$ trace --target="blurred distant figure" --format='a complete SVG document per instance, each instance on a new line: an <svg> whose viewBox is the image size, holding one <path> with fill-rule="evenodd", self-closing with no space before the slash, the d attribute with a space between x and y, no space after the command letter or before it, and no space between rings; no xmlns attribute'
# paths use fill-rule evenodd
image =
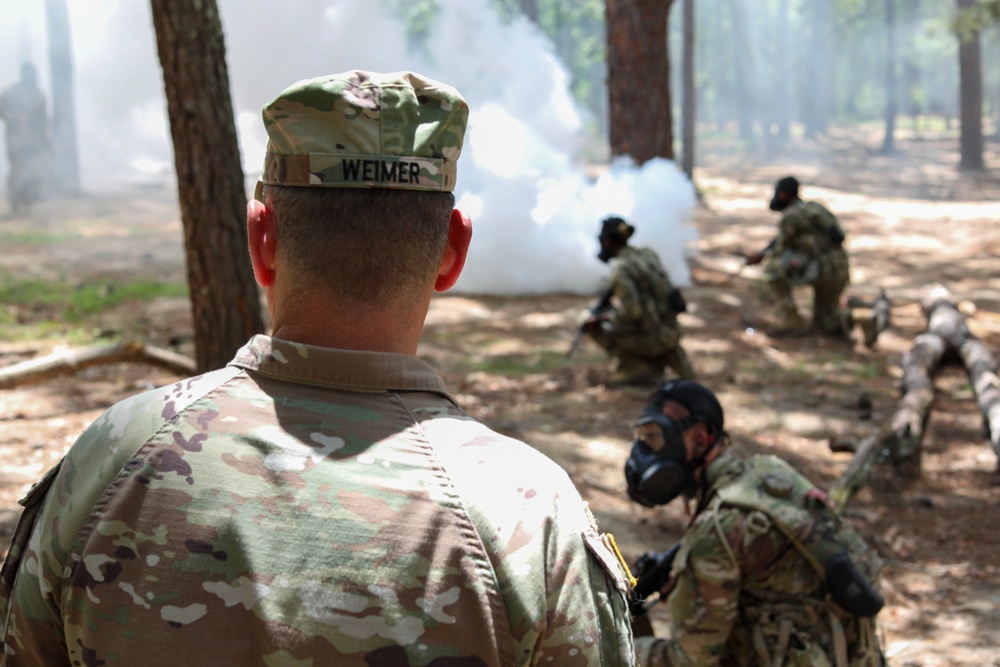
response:
<svg viewBox="0 0 1000 667"><path fill-rule="evenodd" d="M598 239L601 249L598 258L606 263L614 259L608 290L601 307L593 309L583 324L585 332L615 359L616 366L611 378L613 384L652 385L662 381L665 367L669 366L681 379L693 379L693 370L680 341L683 331L676 317L687 308L679 291L674 288L657 254L652 249L628 246L628 240L636 229L620 217L610 216L603 220Z"/></svg>
<svg viewBox="0 0 1000 667"><path fill-rule="evenodd" d="M7 155L10 168L8 179L8 194L13 211L27 211L32 204L40 199L45 175L45 167L50 146L46 98L38 86L35 66L26 62L22 67L20 81L6 89L0 96L0 118L5 122Z"/></svg>
<svg viewBox="0 0 1000 667"><path fill-rule="evenodd" d="M789 176L778 181L770 205L771 210L782 212L777 235L767 247L760 251L747 255L747 263L751 265L759 264L767 254L771 255L765 267L765 278L777 303L777 333L795 333L805 331L807 323L798 312L793 297L793 287L799 285L812 285L814 292L813 324L825 334L846 338L850 335L851 323L849 313L840 307L840 298L849 281L849 260L843 245L845 234L834 214L817 202L805 202L798 197L799 183L794 177Z"/></svg>

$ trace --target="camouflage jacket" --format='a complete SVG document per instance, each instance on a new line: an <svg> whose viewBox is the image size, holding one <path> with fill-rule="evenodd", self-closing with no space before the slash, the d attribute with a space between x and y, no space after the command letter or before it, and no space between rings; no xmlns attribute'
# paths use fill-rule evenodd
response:
<svg viewBox="0 0 1000 667"><path fill-rule="evenodd" d="M462 413L429 366L410 356L322 349L256 335L226 368L117 403L84 432L58 467L31 491L0 581L0 665L367 665L621 665L634 663L625 599L626 578L566 474L549 459L522 443L497 434Z"/></svg>
<svg viewBox="0 0 1000 667"><path fill-rule="evenodd" d="M795 284L811 284L821 277L827 279L849 273L849 267L847 253L843 246L844 232L833 213L819 203L796 201L783 211L774 245L764 272L769 280L788 280Z"/></svg>
<svg viewBox="0 0 1000 667"><path fill-rule="evenodd" d="M656 253L652 249L626 246L616 254L612 267L609 286L613 294L613 310L610 319L615 332L655 332L664 327L677 328L677 314L669 306L669 296L673 286Z"/></svg>
<svg viewBox="0 0 1000 667"><path fill-rule="evenodd" d="M735 665L761 667L778 664L796 667L822 667L838 664L838 650L845 665L874 667L880 663L873 619L851 617L829 600L825 580L778 527L774 515L794 513L793 497L760 499L772 478L778 478L778 487L790 483L802 488L814 489L806 479L781 460L771 456L756 456L745 460L728 453L712 463L707 470L709 490L705 502L686 534L673 566L676 585L668 599L671 618L671 637L646 643L638 664L654 666L696 666ZM837 521L837 536L877 586L880 562L852 528ZM838 649L838 634L844 638Z"/></svg>

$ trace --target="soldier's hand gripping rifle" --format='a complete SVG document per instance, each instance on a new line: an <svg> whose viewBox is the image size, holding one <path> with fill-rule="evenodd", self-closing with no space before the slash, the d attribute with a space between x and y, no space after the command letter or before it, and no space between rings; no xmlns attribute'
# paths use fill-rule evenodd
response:
<svg viewBox="0 0 1000 667"><path fill-rule="evenodd" d="M613 293L612 289L608 288L601 296L595 305L590 309L588 318L581 324L567 352L567 357L572 357L575 353L583 338L587 331L588 325L593 318L611 309L611 300Z"/></svg>
<svg viewBox="0 0 1000 667"><path fill-rule="evenodd" d="M638 558L633 567L633 573L637 580L628 601L630 613L635 620L645 615L654 604L662 599L663 590L670 581L670 576L673 562L683 542L679 540L675 545L663 552L647 552Z"/></svg>

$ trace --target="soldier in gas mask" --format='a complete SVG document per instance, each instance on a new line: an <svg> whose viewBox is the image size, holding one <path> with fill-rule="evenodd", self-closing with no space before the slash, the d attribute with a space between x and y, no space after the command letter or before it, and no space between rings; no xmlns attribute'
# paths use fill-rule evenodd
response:
<svg viewBox="0 0 1000 667"><path fill-rule="evenodd" d="M677 318L686 308L683 296L673 285L657 254L650 248L630 246L628 242L636 228L617 215L602 219L598 240L600 247L599 260L612 265L609 287L599 306L594 308L582 325L582 329L616 361L610 382L616 384L652 386L663 380L664 368L669 367L682 379L693 379L694 373L680 340L684 332Z"/></svg>
<svg viewBox="0 0 1000 667"><path fill-rule="evenodd" d="M798 311L793 298L793 287L800 285L811 285L814 291L813 324L823 333L838 337L848 337L853 326L848 312L840 307L841 294L849 283L849 260L843 245L845 234L837 219L827 208L816 202L807 202L799 199L799 182L790 176L778 181L769 208L782 213L776 237L763 250L746 255L747 264L758 265L769 254L769 258L765 268L765 279L776 301L778 322L775 329L783 334L803 331L807 324Z"/></svg>
<svg viewBox="0 0 1000 667"><path fill-rule="evenodd" d="M785 462L773 456L740 457L731 452L722 407L712 391L693 381L666 382L650 397L634 427L635 440L624 470L631 499L646 506L665 505L680 495L693 508L691 521L673 560L669 578L660 592L671 609L670 637L636 636L638 665L657 667L672 665L739 665L743 667L797 666L876 667L883 664L874 618L884 603L878 591L880 559L828 504L825 494Z"/></svg>

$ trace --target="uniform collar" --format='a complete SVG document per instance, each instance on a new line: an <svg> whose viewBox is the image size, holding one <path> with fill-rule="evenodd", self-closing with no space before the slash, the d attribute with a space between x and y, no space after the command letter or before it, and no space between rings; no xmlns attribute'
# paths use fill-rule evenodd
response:
<svg viewBox="0 0 1000 667"><path fill-rule="evenodd" d="M396 391L428 391L441 394L454 402L441 379L429 365L418 358L404 354L334 349L301 344L264 335L256 335L239 350L229 365L275 379L343 390L377 393Z"/></svg>

